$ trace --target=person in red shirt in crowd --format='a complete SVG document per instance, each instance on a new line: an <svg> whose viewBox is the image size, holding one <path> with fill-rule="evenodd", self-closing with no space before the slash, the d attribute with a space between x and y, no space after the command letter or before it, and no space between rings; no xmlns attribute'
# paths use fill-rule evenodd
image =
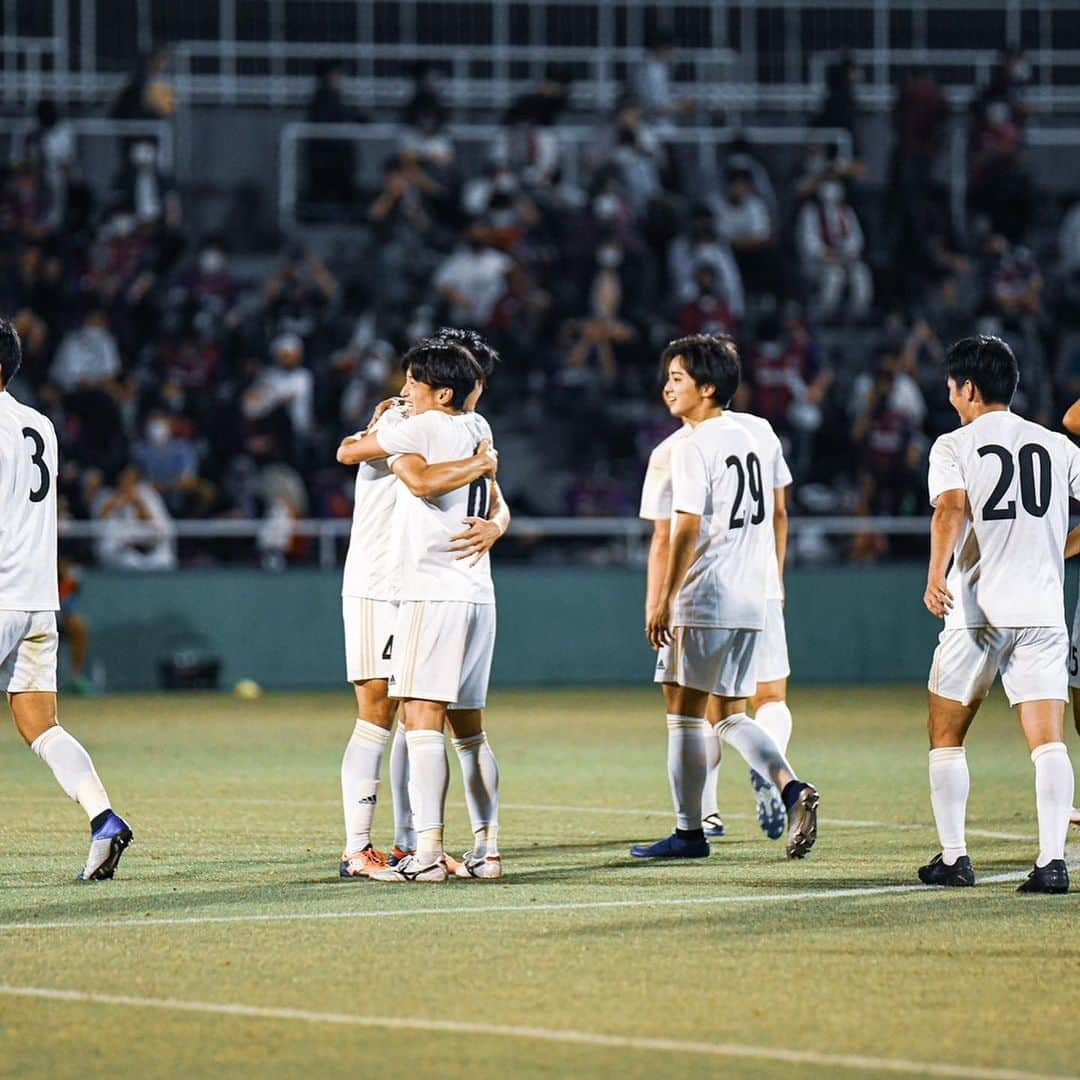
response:
<svg viewBox="0 0 1080 1080"><path fill-rule="evenodd" d="M709 264L701 264L696 268L695 277L697 296L680 307L678 319L681 337L700 334L735 336L737 329L737 321L727 300L722 294L715 270Z"/></svg>

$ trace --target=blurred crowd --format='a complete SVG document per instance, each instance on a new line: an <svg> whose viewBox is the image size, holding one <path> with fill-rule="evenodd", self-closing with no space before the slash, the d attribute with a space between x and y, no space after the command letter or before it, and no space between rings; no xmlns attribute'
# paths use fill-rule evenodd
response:
<svg viewBox="0 0 1080 1080"><path fill-rule="evenodd" d="M937 363L950 340L975 331L1003 334L1021 357L1021 411L1051 425L1080 388L1080 204L1045 223L1025 147L1027 65L1022 53L1010 53L971 104L964 221L956 221L943 155L951 108L930 74L913 69L897 87L888 175L872 183L859 152L854 61L836 62L797 159L781 169L767 150L739 137L721 145L707 181L676 135L684 121L704 122L696 102L673 91L670 41L659 34L611 115L597 119L581 168L569 169L560 127L569 117L571 81L559 68L505 112L483 161L465 161L449 132L437 71L418 66L413 96L400 115L400 141L367 185L354 143L328 138L307 142L301 208L311 221L349 225L331 253L289 237L273 258L233 250L228 234L193 236L185 226L182 202L152 138L125 139L110 190L91 190L82 178L72 127L52 104L44 101L13 148L0 185L1 309L18 326L27 359L15 392L52 416L61 439L63 515L111 523L91 554L106 565L166 569L178 561L173 520L226 517L261 520L258 551L271 567L310 554L289 524L299 517L348 517L352 479L334 461L338 439L363 426L375 402L397 387L396 359L409 342L441 325L471 326L488 337L504 358L485 404L504 452L503 487L516 511L539 514L634 514L646 454L672 425L658 404L657 355L671 337L701 331L730 333L739 341L746 375L734 406L768 417L786 443L796 477L795 508L803 514L923 514L925 452L934 435L953 426ZM112 106L116 118L167 119L175 108L164 54L143 63ZM346 102L339 68L322 69L307 114L315 124L369 119ZM886 539L865 533L848 553L872 559L886 551ZM179 557L228 559L228 542L180 550Z"/></svg>

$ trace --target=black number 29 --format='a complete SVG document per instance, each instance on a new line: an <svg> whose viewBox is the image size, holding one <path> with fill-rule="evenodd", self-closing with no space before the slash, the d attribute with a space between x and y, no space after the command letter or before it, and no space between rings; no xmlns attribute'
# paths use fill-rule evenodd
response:
<svg viewBox="0 0 1080 1080"><path fill-rule="evenodd" d="M1043 446L1036 444L1026 444L1017 452L1015 464L1011 452L1005 447L995 444L990 444L979 448L977 452L980 457L996 456L1000 462L1001 472L998 481L982 509L981 516L984 521L1013 520L1017 517L1016 500L1001 503L1012 483L1018 463L1020 475L1020 490L1021 502L1026 512L1035 517L1045 516L1051 503L1052 468L1049 454ZM1037 482L1035 472L1035 462L1037 458L1039 465Z"/></svg>
<svg viewBox="0 0 1080 1080"><path fill-rule="evenodd" d="M747 456L745 469L741 459L735 455L729 456L725 461L726 468L735 468L737 489L729 520L729 529L739 529L746 526L746 516L742 509L743 500L748 487L753 507L749 523L756 525L764 521L765 511L764 490L760 462L756 454L751 453Z"/></svg>
<svg viewBox="0 0 1080 1080"><path fill-rule="evenodd" d="M29 499L31 503L37 503L43 501L48 495L50 488L50 473L44 457L46 447L44 439L38 431L27 426L22 432L24 437L30 439L34 447L31 457L31 462L38 468L40 475L39 483L36 489L30 492Z"/></svg>

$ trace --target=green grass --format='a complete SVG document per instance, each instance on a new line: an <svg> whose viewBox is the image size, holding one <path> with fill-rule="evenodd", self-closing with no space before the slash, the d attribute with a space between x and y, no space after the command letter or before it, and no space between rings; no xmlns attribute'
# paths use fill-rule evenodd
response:
<svg viewBox="0 0 1080 1080"><path fill-rule="evenodd" d="M731 753L725 759L720 803L730 829L708 860L678 865L632 864L627 846L669 831L662 706L653 690L501 692L492 698L489 727L503 773L503 881L406 888L337 881L341 821L336 774L354 713L348 693L274 695L251 704L217 696L145 696L63 701L63 722L87 744L119 809L131 818L137 837L114 882L79 888L69 883L84 857L85 820L9 728L0 747L0 983L132 997L533 1028L1071 1075L1080 1059L1080 900L1018 896L1014 880L966 890L831 895L837 890L904 885L937 846L929 815L922 692L915 688L795 690L793 762L823 792L821 838L808 861L793 864L757 830L744 765ZM0 996L0 1075L56 1077L96 1075L328 1075L832 1077L880 1075L883 1068L574 1043L511 1035L399 1030L299 1019ZM1018 727L1000 697L989 701L970 738L972 828L1034 837L1033 772ZM1027 869L1034 842L972 836L969 845L977 873L988 876ZM456 776L450 795L448 838L454 850L468 845L467 821ZM379 837L389 842L389 807L376 817ZM359 917L412 909L427 912L407 917ZM306 917L256 922L245 916L278 914ZM624 906L544 908L625 900ZM226 916L236 921L154 923Z"/></svg>

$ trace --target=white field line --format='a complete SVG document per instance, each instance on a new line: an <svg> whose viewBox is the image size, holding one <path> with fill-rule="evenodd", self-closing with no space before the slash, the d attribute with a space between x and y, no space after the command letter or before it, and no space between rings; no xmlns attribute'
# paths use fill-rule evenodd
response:
<svg viewBox="0 0 1080 1080"><path fill-rule="evenodd" d="M322 1012L301 1009L82 992L69 990L0 984L0 996L128 1008L156 1009L168 1012L204 1014L266 1020L444 1034L503 1038L615 1050L782 1062L789 1064L864 1071L874 1074L892 1073L971 1080L1064 1080L1068 1078L1015 1070L801 1050L732 1043L715 1043L605 1034L578 1030L433 1019Z"/></svg>
<svg viewBox="0 0 1080 1080"><path fill-rule="evenodd" d="M550 804L510 803L502 802L502 810L554 813L574 813L640 817L672 816L672 809L656 809L592 807ZM284 800L236 796L151 796L139 798L138 802L198 803L203 804L214 803L281 807ZM886 829L907 831L932 829L932 824L903 823L869 820L820 817L819 822L824 825L840 828ZM1038 839L1033 835L968 828L967 835L982 838L1031 843ZM291 805L339 806L338 801L329 799L285 799ZM37 796L24 798L14 795L0 795L0 802L55 802L56 798ZM755 815L744 813L723 813L722 818L734 820L756 820Z"/></svg>
<svg viewBox="0 0 1080 1080"><path fill-rule="evenodd" d="M52 921L48 922L26 921L0 923L0 932L94 928L96 932L113 927L162 927L219 924L368 919L373 920L420 916L464 916L478 914L514 914L653 908L707 907L734 904L768 904L930 892L938 891L937 887L913 884L873 886L793 892L701 897L661 898L436 907L383 910L356 910L321 912L261 913L226 915L159 917ZM982 877L978 880L982 885L1020 881L1028 875L1020 871ZM376 883L365 883L352 888L379 888Z"/></svg>

